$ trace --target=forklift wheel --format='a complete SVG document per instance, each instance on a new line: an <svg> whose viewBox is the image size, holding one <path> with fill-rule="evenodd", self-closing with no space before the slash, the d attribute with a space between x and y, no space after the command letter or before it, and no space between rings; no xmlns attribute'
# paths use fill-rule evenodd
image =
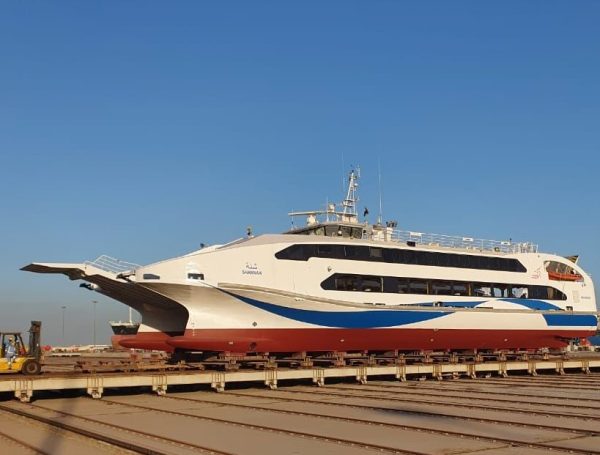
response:
<svg viewBox="0 0 600 455"><path fill-rule="evenodd" d="M39 362L33 359L28 359L23 363L21 372L26 375L37 375L41 373L41 366Z"/></svg>

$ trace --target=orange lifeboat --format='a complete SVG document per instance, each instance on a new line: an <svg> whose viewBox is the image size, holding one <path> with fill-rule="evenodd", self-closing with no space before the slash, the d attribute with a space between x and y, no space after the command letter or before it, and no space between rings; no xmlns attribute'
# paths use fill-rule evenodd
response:
<svg viewBox="0 0 600 455"><path fill-rule="evenodd" d="M584 278L582 276L576 273L561 273L552 271L548 271L548 275L550 280L565 281L580 281Z"/></svg>

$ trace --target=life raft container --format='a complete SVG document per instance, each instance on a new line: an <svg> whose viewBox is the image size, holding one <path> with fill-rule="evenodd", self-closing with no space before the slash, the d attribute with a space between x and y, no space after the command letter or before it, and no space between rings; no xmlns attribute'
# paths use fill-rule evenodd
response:
<svg viewBox="0 0 600 455"><path fill-rule="evenodd" d="M563 273L548 271L548 275L550 280L565 281L580 281L584 278L582 276L578 274L568 273Z"/></svg>

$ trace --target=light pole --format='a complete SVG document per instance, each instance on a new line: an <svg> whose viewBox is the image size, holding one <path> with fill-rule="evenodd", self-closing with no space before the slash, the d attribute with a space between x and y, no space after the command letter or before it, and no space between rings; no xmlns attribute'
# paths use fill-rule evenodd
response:
<svg viewBox="0 0 600 455"><path fill-rule="evenodd" d="M92 301L93 305L93 344L95 347L96 343L96 307L97 301L93 300L95 301Z"/></svg>
<svg viewBox="0 0 600 455"><path fill-rule="evenodd" d="M65 314L66 306L62 305L64 306L61 306L62 314L62 344L65 345Z"/></svg>

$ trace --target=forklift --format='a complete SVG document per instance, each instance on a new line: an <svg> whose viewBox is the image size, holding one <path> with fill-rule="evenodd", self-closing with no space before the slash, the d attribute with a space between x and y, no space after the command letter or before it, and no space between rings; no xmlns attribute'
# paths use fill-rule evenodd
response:
<svg viewBox="0 0 600 455"><path fill-rule="evenodd" d="M0 364L0 374L11 373L21 373L25 375L37 375L41 373L41 350L40 345L41 325L41 321L31 321L31 326L29 330L29 345L26 347L20 332L0 332L1 351Z"/></svg>

